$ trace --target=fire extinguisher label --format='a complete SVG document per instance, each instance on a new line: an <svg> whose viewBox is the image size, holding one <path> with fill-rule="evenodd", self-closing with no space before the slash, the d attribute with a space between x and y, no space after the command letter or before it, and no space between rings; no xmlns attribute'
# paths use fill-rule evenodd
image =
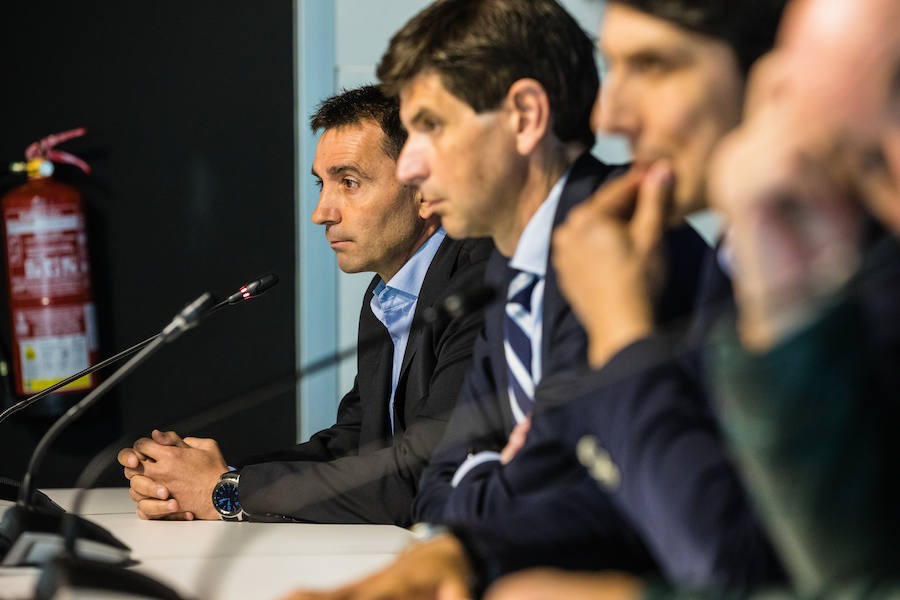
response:
<svg viewBox="0 0 900 600"><path fill-rule="evenodd" d="M82 215L53 214L48 207L38 207L31 210L7 211L6 219L8 255L11 293L21 301L52 296L72 296L84 294L90 287L88 254ZM58 212L61 207L54 207Z"/></svg>
<svg viewBox="0 0 900 600"><path fill-rule="evenodd" d="M20 340L20 351L22 358L23 386L27 393L35 393L47 388L63 379L88 367L87 354L87 340L85 335L74 335ZM89 388L91 377L86 376L69 384L65 389L72 390Z"/></svg>
<svg viewBox="0 0 900 600"><path fill-rule="evenodd" d="M96 330L96 323L90 323L94 317L93 304L72 306L50 307L42 309L24 309L13 312L21 360L23 389L27 393L38 392L89 366L90 336L84 331ZM63 388L72 391L92 387L92 377L86 376Z"/></svg>

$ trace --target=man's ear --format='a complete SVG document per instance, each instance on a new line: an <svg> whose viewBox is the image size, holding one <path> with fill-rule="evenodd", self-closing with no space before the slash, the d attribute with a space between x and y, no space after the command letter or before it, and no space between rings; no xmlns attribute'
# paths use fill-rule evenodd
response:
<svg viewBox="0 0 900 600"><path fill-rule="evenodd" d="M530 78L524 78L516 81L509 88L505 101L510 112L516 140L517 151L524 156L530 155L550 131L551 125L551 116L549 98L544 88L537 80Z"/></svg>

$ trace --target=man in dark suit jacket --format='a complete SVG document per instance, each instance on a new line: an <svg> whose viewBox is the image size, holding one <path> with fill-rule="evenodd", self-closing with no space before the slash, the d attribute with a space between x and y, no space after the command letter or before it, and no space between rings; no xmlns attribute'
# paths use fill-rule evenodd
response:
<svg viewBox="0 0 900 600"><path fill-rule="evenodd" d="M505 303L497 302L485 312L485 330L476 343L472 365L444 437L424 472L414 507L415 521L471 528L480 535L512 535L529 555L504 556L502 571L511 570L521 564L559 565L569 568L617 567L629 569L653 569L653 564L641 542L582 468L558 447L544 447L525 460L520 458L511 465L501 456L514 429L523 430L509 399L510 376L507 371L503 329ZM552 378L554 374L585 367L586 337L559 288L548 257L544 291L541 354L544 379ZM581 202L617 171L584 153L571 168L553 220L554 226L560 223L571 208ZM672 243L695 263L707 246L692 229L684 228L670 238ZM516 273L498 253L488 265L486 279L504 293ZM534 400L536 412L544 401L539 385ZM690 283L681 279L674 288L679 291ZM515 471L511 482L503 473L512 467ZM547 460L555 466L549 474L543 467ZM674 293L667 298L674 302Z"/></svg>
<svg viewBox="0 0 900 600"><path fill-rule="evenodd" d="M488 266L486 279L506 300L521 280L528 295L513 326L507 318L510 302L499 301L489 309L485 333L479 339L459 404L436 461L423 478L416 511L419 519L441 514L454 481L490 462L496 462L514 427L526 420L534 399L532 389L542 376L561 365L584 361L584 334L571 317L548 266L550 230L573 207L616 171L586 154L593 141L588 116L599 84L591 44L573 18L554 2L436 2L414 17L393 39L377 70L386 90L401 97L401 117L410 135L398 161L398 177L421 190L427 202L442 216L442 223L451 237L492 236L498 251ZM509 357L514 342L525 355Z"/></svg>
<svg viewBox="0 0 900 600"><path fill-rule="evenodd" d="M358 373L352 390L342 398L336 424L295 447L248 460L236 471L229 470L213 439L180 438L173 432L156 432L119 453L141 518L239 518L322 522L410 524L410 506L423 468L443 432L470 358L473 341L482 324L480 310L452 318L442 314L425 324L421 315L453 294L463 294L481 284L485 265L493 247L488 240L455 241L446 237L437 219L415 189L401 184L395 177L396 160L405 137L397 112L397 102L384 96L376 86L366 86L325 100L311 120L313 131L323 130L312 169L322 191L312 220L321 225L345 272L376 271L363 300L359 324ZM237 509L223 512L213 498L237 504Z"/></svg>

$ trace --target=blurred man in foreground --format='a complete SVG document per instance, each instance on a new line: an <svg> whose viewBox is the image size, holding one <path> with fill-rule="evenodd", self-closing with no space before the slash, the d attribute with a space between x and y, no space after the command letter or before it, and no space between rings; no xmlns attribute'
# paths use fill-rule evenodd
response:
<svg viewBox="0 0 900 600"><path fill-rule="evenodd" d="M804 595L855 595L897 593L900 523L896 517L900 489L895 472L900 446L895 424L900 414L900 242L900 8L893 0L795 0L785 21L779 46L756 75L748 123L734 134L718 156L711 184L718 205L733 224L733 245L740 276L736 279L740 313L736 329L717 350L717 378L729 433L797 590ZM893 578L893 586L881 588L880 576Z"/></svg>

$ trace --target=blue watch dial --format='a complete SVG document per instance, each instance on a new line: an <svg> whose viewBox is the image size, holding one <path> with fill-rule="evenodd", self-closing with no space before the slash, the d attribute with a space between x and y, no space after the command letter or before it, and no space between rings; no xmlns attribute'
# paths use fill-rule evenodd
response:
<svg viewBox="0 0 900 600"><path fill-rule="evenodd" d="M240 510L240 505L238 493L238 486L231 482L224 482L217 486L213 493L213 503L219 512L229 515L238 513Z"/></svg>

